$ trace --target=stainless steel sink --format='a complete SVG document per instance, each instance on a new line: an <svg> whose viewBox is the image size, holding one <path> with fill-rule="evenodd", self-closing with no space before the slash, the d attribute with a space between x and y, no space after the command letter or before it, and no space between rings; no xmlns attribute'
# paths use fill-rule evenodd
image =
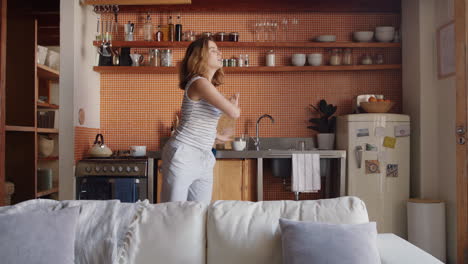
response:
<svg viewBox="0 0 468 264"><path fill-rule="evenodd" d="M315 146L314 141L312 137L304 138L299 138L277 137L260 137L260 151L295 151L314 150ZM255 151L256 149L253 139L250 139L248 143L247 150Z"/></svg>

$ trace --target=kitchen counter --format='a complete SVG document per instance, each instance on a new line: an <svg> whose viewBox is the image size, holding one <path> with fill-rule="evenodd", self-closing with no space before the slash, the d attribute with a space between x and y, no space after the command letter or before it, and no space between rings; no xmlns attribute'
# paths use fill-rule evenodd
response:
<svg viewBox="0 0 468 264"><path fill-rule="evenodd" d="M263 159L276 158L291 158L293 153L314 153L319 154L321 159L339 159L340 169L339 177L340 182L339 193L340 196L345 196L346 192L345 188L346 184L346 150L307 150L303 151L289 150L262 150L258 151L254 150L239 151L227 150L218 150L216 153L216 159L257 159L257 200L259 201L263 200ZM161 159L161 151L151 151L147 154L149 158L157 159ZM329 193L330 187L327 183L326 189L326 193Z"/></svg>
<svg viewBox="0 0 468 264"><path fill-rule="evenodd" d="M218 150L215 157L218 159L247 159L270 158L291 158L293 153L313 153L320 154L320 158L346 158L346 151L342 150L308 150L304 151L286 150L263 150L259 151L251 150L242 151L224 150ZM149 151L148 157L154 159L161 159L161 151Z"/></svg>

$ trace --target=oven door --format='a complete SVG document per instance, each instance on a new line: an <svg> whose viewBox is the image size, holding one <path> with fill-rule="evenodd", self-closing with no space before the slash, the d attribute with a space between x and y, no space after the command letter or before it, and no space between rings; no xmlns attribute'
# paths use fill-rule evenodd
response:
<svg viewBox="0 0 468 264"><path fill-rule="evenodd" d="M131 203L140 200L147 199L147 178L125 177L101 177L103 176L96 177L91 176L87 177L81 177L77 178L77 200L104 200L117 199L123 202L127 202Z"/></svg>

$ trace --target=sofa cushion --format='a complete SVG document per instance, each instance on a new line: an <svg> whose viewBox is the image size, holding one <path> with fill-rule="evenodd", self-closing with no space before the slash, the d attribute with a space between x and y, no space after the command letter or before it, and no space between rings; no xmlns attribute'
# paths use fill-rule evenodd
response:
<svg viewBox="0 0 468 264"><path fill-rule="evenodd" d="M282 242L283 264L303 264L307 263L322 264L376 264L380 263L380 259L376 241L377 233L376 222L357 224L334 224L296 221L284 219L280 219L281 234Z"/></svg>
<svg viewBox="0 0 468 264"><path fill-rule="evenodd" d="M180 263L203 264L206 262L206 215L207 205L202 203L192 202L171 202L159 204L149 206L140 224L139 230L140 244L139 250L137 251L134 263L143 264L148 263L165 263L163 264Z"/></svg>
<svg viewBox="0 0 468 264"><path fill-rule="evenodd" d="M25 263L46 264L53 263L74 264L74 253L75 233L79 211L79 207L73 207L55 211L37 210L32 212L10 213L0 214L0 249L1 263Z"/></svg>
<svg viewBox="0 0 468 264"><path fill-rule="evenodd" d="M252 264L267 264L282 263L281 244L281 238L279 224L279 218L285 218L294 220L341 224L355 224L368 222L368 217L365 205L358 197L341 197L332 199L301 201L268 201L262 202L220 201L215 202L208 208L207 231L208 246L207 253L207 264L214 264L220 263L227 264L233 263Z"/></svg>

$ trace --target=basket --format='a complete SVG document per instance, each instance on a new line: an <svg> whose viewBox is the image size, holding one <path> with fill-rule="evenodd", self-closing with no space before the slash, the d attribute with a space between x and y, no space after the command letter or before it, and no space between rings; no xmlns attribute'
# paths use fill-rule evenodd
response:
<svg viewBox="0 0 468 264"><path fill-rule="evenodd" d="M386 113L393 107L394 103L395 102L361 102L360 105L363 109L365 111L368 113Z"/></svg>
<svg viewBox="0 0 468 264"><path fill-rule="evenodd" d="M5 204L7 205L11 205L11 197L14 192L14 184L11 182L5 182Z"/></svg>

